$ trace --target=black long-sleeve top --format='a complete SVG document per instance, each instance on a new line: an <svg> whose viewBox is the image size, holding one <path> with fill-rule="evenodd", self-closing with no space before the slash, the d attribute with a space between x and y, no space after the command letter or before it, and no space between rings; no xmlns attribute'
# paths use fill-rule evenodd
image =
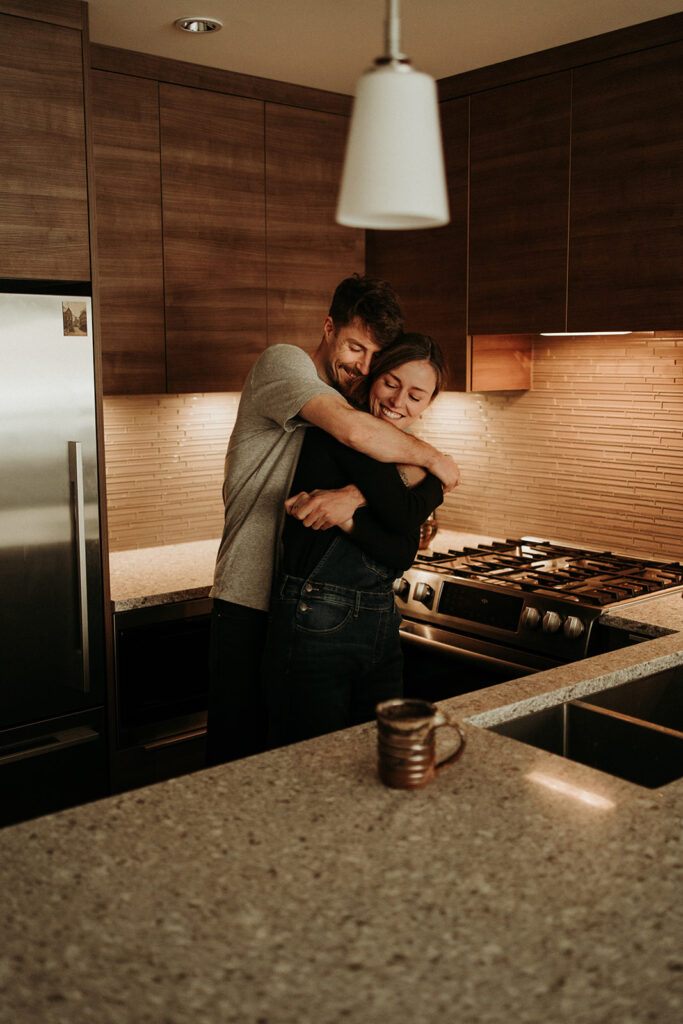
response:
<svg viewBox="0 0 683 1024"><path fill-rule="evenodd" d="M412 488L406 487L394 463L383 463L345 446L324 431L309 426L306 432L290 494L317 489L335 489L354 483L365 497L368 506L357 510L354 516L354 529L349 539L373 559L395 570L397 575L412 563L418 548L420 527L429 514L444 500L441 482L429 472L421 483ZM287 515L284 528L281 569L291 575L306 578L325 553L332 541L341 532L337 527L322 532L305 527L294 517Z"/></svg>

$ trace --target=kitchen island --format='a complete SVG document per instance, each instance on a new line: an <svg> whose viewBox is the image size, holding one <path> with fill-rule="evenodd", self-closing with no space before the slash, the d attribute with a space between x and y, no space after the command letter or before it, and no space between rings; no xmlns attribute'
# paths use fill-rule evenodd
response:
<svg viewBox="0 0 683 1024"><path fill-rule="evenodd" d="M4 829L0 834L3 891L0 1020L33 1024L215 1024L427 1024L433 1022L544 1024L678 1024L683 1014L681 814L683 779L650 791L475 726L517 714L522 707L545 705L643 673L643 660L653 669L683 666L683 636L672 635L442 703L466 723L467 745L463 758L422 791L406 792L385 789L375 774L375 726L366 725L176 779Z"/></svg>

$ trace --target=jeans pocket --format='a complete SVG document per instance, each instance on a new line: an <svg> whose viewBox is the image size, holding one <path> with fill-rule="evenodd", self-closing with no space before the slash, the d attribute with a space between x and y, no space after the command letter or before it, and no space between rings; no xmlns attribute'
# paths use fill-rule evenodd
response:
<svg viewBox="0 0 683 1024"><path fill-rule="evenodd" d="M308 598L298 604L295 620L296 629L303 632L318 634L324 634L335 633L342 629L351 616L353 610L350 605L318 598Z"/></svg>

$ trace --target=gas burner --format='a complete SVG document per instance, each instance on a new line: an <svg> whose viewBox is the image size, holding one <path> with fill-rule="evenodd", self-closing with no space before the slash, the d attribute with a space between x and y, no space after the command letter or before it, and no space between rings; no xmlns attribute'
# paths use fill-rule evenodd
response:
<svg viewBox="0 0 683 1024"><path fill-rule="evenodd" d="M658 563L631 557L555 544L549 541L520 538L444 552L431 552L418 555L416 565L449 577L504 587L523 592L541 592L574 602L579 601L603 607L683 585L683 565L676 563Z"/></svg>

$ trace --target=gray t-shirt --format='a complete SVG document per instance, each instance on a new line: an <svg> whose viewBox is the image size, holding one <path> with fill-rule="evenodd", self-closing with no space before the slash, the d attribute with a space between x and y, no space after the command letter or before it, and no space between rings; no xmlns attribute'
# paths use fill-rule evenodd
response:
<svg viewBox="0 0 683 1024"><path fill-rule="evenodd" d="M310 356L296 346L279 344L265 350L252 368L244 385L235 424L227 450L223 491L225 507L225 525L218 553L211 596L255 609L268 610L277 547L284 517L284 501L288 494L303 440L305 422L297 416L303 406L317 394L339 395L334 388L322 381Z"/></svg>

